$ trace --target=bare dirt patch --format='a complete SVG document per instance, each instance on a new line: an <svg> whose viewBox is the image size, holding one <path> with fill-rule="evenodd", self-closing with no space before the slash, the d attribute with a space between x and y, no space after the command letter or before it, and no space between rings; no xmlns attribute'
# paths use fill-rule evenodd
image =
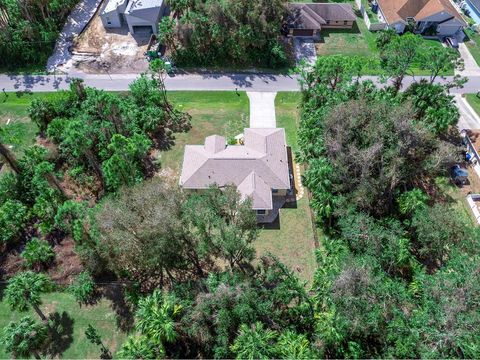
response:
<svg viewBox="0 0 480 360"><path fill-rule="evenodd" d="M148 62L144 55L147 49L150 34L130 34L126 25L118 29L105 29L100 18L100 11L97 11L92 20L87 27L74 42L72 51L73 57L74 67L86 73L136 73L148 70ZM103 8L103 3L99 8Z"/></svg>

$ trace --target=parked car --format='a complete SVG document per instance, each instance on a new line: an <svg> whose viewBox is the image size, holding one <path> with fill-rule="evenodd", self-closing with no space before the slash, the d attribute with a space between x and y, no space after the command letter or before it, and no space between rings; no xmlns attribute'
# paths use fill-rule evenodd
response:
<svg viewBox="0 0 480 360"><path fill-rule="evenodd" d="M446 37L445 40L444 40L447 45L448 46L454 49L458 49L459 47L459 45L457 39L453 37Z"/></svg>
<svg viewBox="0 0 480 360"><path fill-rule="evenodd" d="M468 184L468 171L457 164L452 167L450 172L452 179L455 184L459 186Z"/></svg>

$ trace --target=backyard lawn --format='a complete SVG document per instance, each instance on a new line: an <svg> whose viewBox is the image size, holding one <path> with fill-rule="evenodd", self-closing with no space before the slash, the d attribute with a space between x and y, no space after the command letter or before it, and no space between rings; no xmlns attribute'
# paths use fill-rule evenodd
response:
<svg viewBox="0 0 480 360"><path fill-rule="evenodd" d="M106 347L113 353L119 349L119 347L124 341L127 335L118 328L117 323L116 314L112 307L113 303L109 300L103 299L93 306L80 306L70 294L61 292L53 292L42 297L43 303L41 309L47 314L54 314L58 316L63 329L60 336L55 339L55 347L56 357L68 359L88 359L99 358L100 354L100 350L99 346L91 344L85 337L84 333L89 323L98 330ZM20 313L16 311L11 311L4 298L0 303L0 329L2 329L11 321L17 320L28 314L38 321L38 317L34 311L30 311L26 313ZM11 357L0 346L0 359L7 359Z"/></svg>

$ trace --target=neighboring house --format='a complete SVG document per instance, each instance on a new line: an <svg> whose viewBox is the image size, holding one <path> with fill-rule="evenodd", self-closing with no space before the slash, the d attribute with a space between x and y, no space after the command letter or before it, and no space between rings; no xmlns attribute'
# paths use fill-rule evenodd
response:
<svg viewBox="0 0 480 360"><path fill-rule="evenodd" d="M378 10L379 19L387 24L389 28L393 28L399 33L403 33L410 20L415 22L415 32L425 35L433 34L442 37L449 36L453 36L462 31L467 24L449 0L377 0L379 9Z"/></svg>
<svg viewBox="0 0 480 360"><path fill-rule="evenodd" d="M108 0L105 5L100 14L102 22L105 28L120 28L125 24L129 27L129 31L133 34L140 32L158 33L158 24L165 10L164 0Z"/></svg>
<svg viewBox="0 0 480 360"><path fill-rule="evenodd" d="M186 145L180 181L181 188L196 190L207 189L213 185L223 186L228 185L235 185L243 199L252 198L252 207L257 213L257 221L262 222L272 222L278 217L278 209L284 205L288 195L292 195L292 188L289 161L284 128L268 129L247 128L244 132L244 145L226 145L226 138L216 135L206 137L204 145Z"/></svg>
<svg viewBox="0 0 480 360"><path fill-rule="evenodd" d="M334 28L351 29L356 19L356 17L350 4L342 3L288 3L288 9L286 23L288 29L288 33L293 36L300 36L313 37L320 33L322 29Z"/></svg>

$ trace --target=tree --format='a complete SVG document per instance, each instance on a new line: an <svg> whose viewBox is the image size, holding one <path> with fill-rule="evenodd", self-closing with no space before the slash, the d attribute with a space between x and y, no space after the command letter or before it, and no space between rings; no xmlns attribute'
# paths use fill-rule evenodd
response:
<svg viewBox="0 0 480 360"><path fill-rule="evenodd" d="M90 324L88 324L87 328L85 331L85 336L91 343L95 345L99 345L101 348L101 354L100 358L103 359L110 359L113 357L112 356L109 349L105 347L97 330Z"/></svg>
<svg viewBox="0 0 480 360"><path fill-rule="evenodd" d="M87 303L91 302L95 292L96 285L94 279L88 271L83 271L75 278L74 282L70 285L68 289L70 293L74 296L77 302L82 303Z"/></svg>
<svg viewBox="0 0 480 360"><path fill-rule="evenodd" d="M32 318L27 316L19 320L19 322L11 322L4 328L2 336L0 339L0 343L3 344L5 350L10 353L15 358L28 358L33 354L36 359L40 359L39 350L43 344L47 337L47 329L45 325L36 323Z"/></svg>
<svg viewBox="0 0 480 360"><path fill-rule="evenodd" d="M138 359L147 360L157 358L164 358L164 350L155 345L144 335L139 336L130 336L122 346L118 352L116 357L123 359Z"/></svg>
<svg viewBox="0 0 480 360"><path fill-rule="evenodd" d="M49 124L56 116L56 112L53 103L44 100L40 98L36 99L33 99L28 109L28 113L31 120L36 123L39 129L42 136L44 136L46 130Z"/></svg>
<svg viewBox="0 0 480 360"><path fill-rule="evenodd" d="M8 243L18 238L19 235L23 229L29 218L28 210L27 207L20 202L16 200L10 200L10 199L4 202L0 207L0 243Z"/></svg>
<svg viewBox="0 0 480 360"><path fill-rule="evenodd" d="M106 150L111 154L102 164L103 173L105 177L107 187L113 191L118 190L119 187L123 185L131 186L143 178L141 169L141 165L151 145L149 139L142 135L134 134L131 138L127 138L119 134L115 134L112 138Z"/></svg>
<svg viewBox="0 0 480 360"><path fill-rule="evenodd" d="M34 269L38 271L44 266L49 264L55 257L55 253L50 245L47 241L36 238L32 238L26 245L21 255L25 262L28 267Z"/></svg>
<svg viewBox="0 0 480 360"><path fill-rule="evenodd" d="M263 323L257 322L251 327L245 324L241 325L237 336L231 348L232 352L235 354L237 359L266 359L275 358L275 341L277 334L273 331L269 329L264 329Z"/></svg>
<svg viewBox="0 0 480 360"><path fill-rule="evenodd" d="M222 189L213 187L201 194L193 194L184 206L185 218L195 236L200 239L204 247L212 254L226 261L229 265L231 270L251 261L254 257L255 251L252 245L257 236L256 217L255 213L251 211L251 201L242 200L236 188L231 186L227 186Z"/></svg>
<svg viewBox="0 0 480 360"><path fill-rule="evenodd" d="M449 48L429 46L424 49L420 52L419 59L421 69L429 71L430 75L430 84L433 84L438 76L444 73L455 70L462 70L464 67L464 63L460 56L459 52L453 49Z"/></svg>
<svg viewBox="0 0 480 360"><path fill-rule="evenodd" d="M157 177L136 187L122 189L115 198L110 198L105 201L95 216L96 227L98 231L98 248L103 258L107 260L109 268L119 276L142 284L147 290L174 280L174 273L183 274L202 270L195 243L188 235L185 230L185 224L182 220L182 205L184 198L177 185L166 182L164 178Z"/></svg>
<svg viewBox="0 0 480 360"><path fill-rule="evenodd" d="M431 207L421 207L415 213L412 219L412 229L414 233L416 248L419 258L429 266L440 267L447 261L452 247L461 244L464 249L471 249L478 240L479 236L478 232L473 230L463 218L448 206L440 204L436 204Z"/></svg>
<svg viewBox="0 0 480 360"><path fill-rule="evenodd" d="M382 66L385 70L388 76L392 77L394 82L394 88L397 92L401 89L404 78L418 57L418 49L420 48L422 40L421 36L408 33L401 36L394 37L386 46L382 54Z"/></svg>
<svg viewBox="0 0 480 360"><path fill-rule="evenodd" d="M457 124L460 116L454 97L446 93L445 88L441 85L428 83L425 79L411 85L404 94L405 101L411 101L416 111L416 119L436 135L441 135L446 134L449 128Z"/></svg>
<svg viewBox="0 0 480 360"><path fill-rule="evenodd" d="M173 343L176 339L178 335L176 329L176 324L175 322L182 308L177 302L175 298L170 296L164 296L159 290L155 290L152 294L140 299L136 313L137 320L136 327L137 331L151 339L152 343L160 345L167 343Z"/></svg>
<svg viewBox="0 0 480 360"><path fill-rule="evenodd" d="M9 280L5 293L5 297L11 308L21 311L26 311L31 305L42 321L46 322L47 318L40 309L41 301L41 294L50 291L53 287L51 280L46 275L32 272L33 271L26 271L18 274Z"/></svg>

